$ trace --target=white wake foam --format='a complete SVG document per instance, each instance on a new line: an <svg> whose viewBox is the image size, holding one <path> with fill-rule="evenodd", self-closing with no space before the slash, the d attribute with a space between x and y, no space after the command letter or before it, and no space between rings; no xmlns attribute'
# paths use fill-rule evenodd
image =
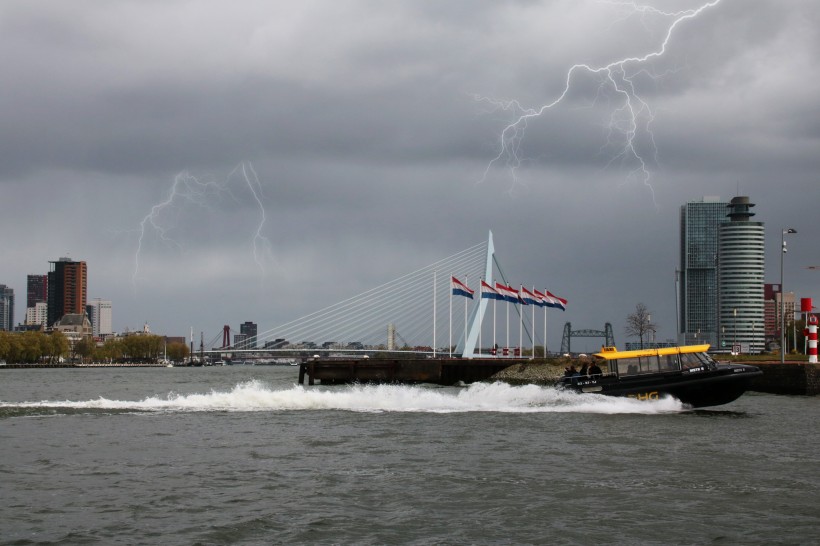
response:
<svg viewBox="0 0 820 546"><path fill-rule="evenodd" d="M203 394L182 394L170 393L164 397L151 397L138 401L113 400L102 398L84 401L48 401L17 403L0 402L0 407L96 409L147 411L251 411L338 410L365 412L416 412L439 413L468 412L513 412L517 413L562 412L616 414L634 413L647 414L678 412L686 408L678 401L671 398L649 401L642 401L591 394L582 394L534 385L512 386L502 383L479 383L456 389L389 385L364 385L321 387L305 387L297 385L283 389L270 388L263 382L255 380L238 384L229 391L213 391Z"/></svg>

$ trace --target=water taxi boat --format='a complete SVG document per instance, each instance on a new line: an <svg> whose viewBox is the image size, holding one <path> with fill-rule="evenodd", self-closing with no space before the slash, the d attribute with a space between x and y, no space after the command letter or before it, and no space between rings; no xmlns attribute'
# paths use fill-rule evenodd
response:
<svg viewBox="0 0 820 546"><path fill-rule="evenodd" d="M604 347L601 352L594 355L600 367L605 364L607 373L587 376L579 375L561 378L559 385L582 393L596 393L614 396L622 396L646 400L658 399L663 396L672 396L687 405L695 408L721 405L734 401L748 389L753 378L763 374L757 367L747 365L718 363L707 354L710 345L685 346L627 351L618 351L613 347Z"/></svg>

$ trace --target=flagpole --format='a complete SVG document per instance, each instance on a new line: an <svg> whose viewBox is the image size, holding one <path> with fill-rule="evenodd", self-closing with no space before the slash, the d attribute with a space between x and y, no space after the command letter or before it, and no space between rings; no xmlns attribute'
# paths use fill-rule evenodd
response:
<svg viewBox="0 0 820 546"><path fill-rule="evenodd" d="M483 323L480 323L478 332L478 336L479 354L482 355L482 337ZM479 286L479 301L478 303L480 307L481 302L481 298L483 298L483 287L480 281Z"/></svg>
<svg viewBox="0 0 820 546"><path fill-rule="evenodd" d="M510 346L509 339L509 305L507 305L506 308L506 346L508 350Z"/></svg>
<svg viewBox="0 0 820 546"><path fill-rule="evenodd" d="M467 302L467 298L465 298L464 303L464 341L466 345L467 335L467 328L468 316L467 311L468 307ZM465 275L465 284L469 283L468 282L468 277L469 276Z"/></svg>
<svg viewBox="0 0 820 546"><path fill-rule="evenodd" d="M519 351L519 356L523 356L522 352L523 348L523 305L524 304L518 303L515 305L520 305L522 308L519 314L519 347L518 345Z"/></svg>
<svg viewBox="0 0 820 546"><path fill-rule="evenodd" d="M545 304L544 311L544 355L546 358L547 354L547 310L548 306L546 305ZM546 295L546 288L544 294Z"/></svg>
<svg viewBox="0 0 820 546"><path fill-rule="evenodd" d="M452 291L453 291L451 286L449 300L449 339L448 343L449 357L452 358ZM452 285L452 274L451 276L451 285Z"/></svg>
<svg viewBox="0 0 820 546"><path fill-rule="evenodd" d="M517 306L522 306L521 311L517 314L519 314L519 356L524 356L522 355L523 343L523 306L521 298L520 291L519 291ZM520 287L524 287L521 284Z"/></svg>
<svg viewBox="0 0 820 546"><path fill-rule="evenodd" d="M436 358L436 298L436 280L437 272L438 271L434 270L433 283L433 348L433 357Z"/></svg>
<svg viewBox="0 0 820 546"><path fill-rule="evenodd" d="M533 306L531 312L531 318L533 331L532 334L532 351L531 356L533 360L535 357L535 325L534 318L535 306ZM533 286L533 295L535 290Z"/></svg>
<svg viewBox="0 0 820 546"><path fill-rule="evenodd" d="M493 301L493 349L496 349L497 342L496 341L496 308L497 298L494 298ZM495 356L498 357L497 350Z"/></svg>

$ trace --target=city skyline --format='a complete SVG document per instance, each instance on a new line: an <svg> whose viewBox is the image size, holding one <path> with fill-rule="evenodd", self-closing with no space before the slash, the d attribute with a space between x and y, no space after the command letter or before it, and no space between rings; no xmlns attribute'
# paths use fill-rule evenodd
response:
<svg viewBox="0 0 820 546"><path fill-rule="evenodd" d="M10 1L0 8L3 50L21 52L0 61L10 86L3 99L0 224L6 234L0 282L16 290L15 324L23 321L26 275L45 273L48 261L63 256L88 262L88 296L113 301L115 331L150 329L185 336L191 327L211 338L223 327L253 320L261 332L396 278L495 235L498 259L512 282L536 282L571 300L566 313L550 322L548 344L559 345L562 324L599 329L611 321L619 346L626 342L624 319L640 301L650 309L661 339L675 338L675 271L679 266L679 206L705 196L750 196L765 227L765 283L780 284L780 230L794 227L784 259L784 291L820 300L818 237L820 115L815 107L820 81L809 68L820 51L820 17L812 3L721 0L669 29L673 21L707 3L683 0L647 8L626 2L422 4L415 2L275 5L253 1L238 8L217 4L196 7L180 2L137 5L115 1L93 8ZM658 51L664 43L663 55L615 66L634 84L633 113L604 73L569 69L580 64L597 67ZM526 120L526 132L509 133L520 156L503 155L501 136L521 115L553 102L566 90L561 103ZM621 153L631 141L636 153Z"/></svg>
<svg viewBox="0 0 820 546"><path fill-rule="evenodd" d="M744 328L751 331L745 335L754 335L759 345L754 345L755 353L763 349L765 319L763 315L764 300L768 306L775 297L770 294L772 286L781 287L778 283L753 283L754 300L760 299L753 306L761 308L748 317L742 315L739 323L737 316L718 319L719 310L727 305L718 303L719 267L718 232L723 231L738 213L738 205L751 216L756 214L749 211L754 207L747 196L737 196L727 203L716 196L705 196L698 200L691 201L680 207L680 254L682 261L676 275L679 296L678 305L680 315L678 325L681 333L673 335L681 343L710 343L715 349L728 347L727 343L738 340L738 334ZM96 297L86 302L85 311L93 327L93 335L97 337L143 330L150 326L146 321L140 328L127 328L123 331L115 331L112 326L112 301ZM233 341L223 335L223 342L228 339L228 344L234 346L244 345L247 339L257 343L257 325L252 321L245 321L236 328L224 324L223 331L230 327L233 337ZM32 300L32 284L42 283L48 285L48 276L28 275L28 300ZM753 266L754 271L745 271L744 266L739 264L735 265L736 275L745 280L749 274L757 276L756 268L761 264ZM74 262L64 256L58 260L50 262L53 267L60 265L82 265L85 270L85 262ZM794 301L800 297L792 291L786 291L791 302L789 317L795 312ZM266 330L261 338L267 346L278 334ZM28 320L28 315L35 310L28 307L24 313L25 319L18 324L39 324ZM747 242L739 244L741 251L740 256L748 255ZM672 336L662 341L659 336L658 341L667 345L675 342ZM765 229L759 222L754 222L760 232L761 241ZM699 272L705 268L712 271L705 276ZM34 298L38 305L46 305L42 300ZM156 332L167 336L179 333ZM635 342L626 341L624 345L633 346ZM710 268L703 260L714 262ZM538 344L541 340L540 333L536 332ZM687 298L693 298L693 304L687 303ZM8 286L7 291L13 295L13 289ZM714 286L711 292L703 287ZM698 310L687 311L691 305ZM728 258L730 262L736 262L735 258ZM214 347L219 346L218 341L214 341ZM736 288L732 288L730 292L735 293ZM343 344L354 341L344 340ZM739 331L737 324L743 325ZM766 336L766 341L770 341L770 336ZM296 343L295 339L288 342Z"/></svg>

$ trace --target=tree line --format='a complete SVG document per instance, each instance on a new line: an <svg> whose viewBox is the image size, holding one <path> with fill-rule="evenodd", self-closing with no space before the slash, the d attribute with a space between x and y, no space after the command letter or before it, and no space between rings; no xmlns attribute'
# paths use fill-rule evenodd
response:
<svg viewBox="0 0 820 546"><path fill-rule="evenodd" d="M49 334L31 331L19 333L0 331L0 359L10 363L35 363L44 362L53 363L68 354L70 347L68 339L60 332Z"/></svg>
<svg viewBox="0 0 820 546"><path fill-rule="evenodd" d="M184 343L174 342L166 345L164 337L156 335L133 335L108 339L100 346L91 338L87 337L80 340L72 346L66 336L60 332L46 333L42 332L0 332L0 359L10 363L54 363L66 358L97 362L128 362L137 363L154 362L163 358L166 354L170 361L183 361L189 354L189 349Z"/></svg>

